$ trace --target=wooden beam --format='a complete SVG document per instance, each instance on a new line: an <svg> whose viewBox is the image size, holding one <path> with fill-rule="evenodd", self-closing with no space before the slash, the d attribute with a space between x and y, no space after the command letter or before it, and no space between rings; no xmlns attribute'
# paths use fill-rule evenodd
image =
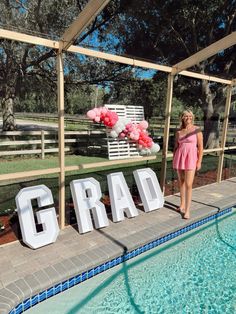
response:
<svg viewBox="0 0 236 314"><path fill-rule="evenodd" d="M71 46L76 39L95 18L103 9L110 1L111 0L90 0L86 5L84 9L80 12L79 16L76 19L63 34L62 38L59 43L59 51L66 50Z"/></svg>
<svg viewBox="0 0 236 314"><path fill-rule="evenodd" d="M145 161L156 160L156 155L154 156L150 156L139 158L121 159L120 160L108 161L93 163L80 164L81 169L89 169L99 167L111 166L116 165L120 165L122 164L127 165L127 164L143 162Z"/></svg>
<svg viewBox="0 0 236 314"><path fill-rule="evenodd" d="M64 81L63 58L63 54L58 52L57 57L57 91L58 109L59 129L58 127L59 150L59 165L60 169L59 180L59 225L62 230L65 226L65 154L64 131Z"/></svg>
<svg viewBox="0 0 236 314"><path fill-rule="evenodd" d="M46 175L58 173L60 172L60 168L59 167L57 168L51 168L40 170L34 170L30 171L18 172L3 174L0 175L0 182L2 181L6 181L20 179L36 177L41 177L44 175Z"/></svg>
<svg viewBox="0 0 236 314"><path fill-rule="evenodd" d="M214 55L220 51L224 50L236 44L236 32L232 32L231 34L221 39L205 48L194 54L188 58L178 63L173 66L172 74L174 75L180 72L185 69L189 68L199 63L204 60L205 60Z"/></svg>
<svg viewBox="0 0 236 314"><path fill-rule="evenodd" d="M180 75L193 78L196 79L211 81L212 81L223 84L230 85L231 85L231 80L227 80L225 79L212 76L204 74L193 72L187 71L183 70L185 71L182 71L178 74Z"/></svg>
<svg viewBox="0 0 236 314"><path fill-rule="evenodd" d="M36 45L39 45L51 48L58 49L59 47L59 42L46 39L34 36L32 36L17 32L5 30L6 29L0 29L0 38L3 38L11 40L23 42Z"/></svg>
<svg viewBox="0 0 236 314"><path fill-rule="evenodd" d="M151 62L148 62L135 59L106 53L99 51L94 50L80 47L72 45L68 49L69 52L79 53L90 57L98 58L106 60L120 63L144 68L151 69L168 73L172 73L172 67L162 65ZM224 84L231 85L231 80L222 79L216 77L198 73L187 71L183 71L179 73L181 75L198 79L205 79L209 81L213 81L218 82Z"/></svg>
<svg viewBox="0 0 236 314"><path fill-rule="evenodd" d="M120 63L140 67L170 73L172 72L172 67L162 65L150 62L141 61L131 58L120 56L102 52L76 46L70 46L68 49L69 52L79 53L85 55L106 60ZM39 45L45 46L50 48L59 49L59 42L54 41L38 37L26 35L26 34L11 31L7 31L3 29L0 29L0 37L21 42L25 42L30 44ZM213 81L218 82L224 84L231 85L232 81L203 74L187 71L181 71L179 74L181 75L198 79L205 79L209 81Z"/></svg>
<svg viewBox="0 0 236 314"><path fill-rule="evenodd" d="M167 158L169 139L170 120L172 103L173 91L173 84L174 76L170 74L169 73L168 80L167 98L166 103L165 122L164 133L163 142L162 159L161 170L161 174L160 185L163 192L164 194L165 190L166 173L167 165Z"/></svg>
<svg viewBox="0 0 236 314"><path fill-rule="evenodd" d="M232 86L228 86L227 93L225 109L224 118L223 128L222 132L222 136L220 145L223 149L225 146L227 133L227 131L229 116L231 102L232 90ZM217 180L218 184L220 181L221 183L223 166L224 156L224 150L222 150L220 153L219 157L217 173Z"/></svg>
<svg viewBox="0 0 236 314"><path fill-rule="evenodd" d="M143 61L137 60L133 58L125 57L94 50L73 45L73 46L69 47L68 50L70 52L78 53L91 57L98 58L106 60L124 64L146 68L151 69L157 70L170 73L172 69L171 67L157 64L150 62Z"/></svg>
<svg viewBox="0 0 236 314"><path fill-rule="evenodd" d="M228 146L230 147L225 147L225 150L235 150L236 148L236 146Z"/></svg>

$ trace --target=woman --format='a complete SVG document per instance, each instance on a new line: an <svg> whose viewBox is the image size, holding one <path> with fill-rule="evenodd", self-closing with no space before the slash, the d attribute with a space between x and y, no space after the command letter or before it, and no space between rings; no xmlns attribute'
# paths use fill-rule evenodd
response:
<svg viewBox="0 0 236 314"><path fill-rule="evenodd" d="M178 176L178 180L180 191L180 206L178 210L183 216L186 220L190 218L190 209L192 197L192 188L195 172L196 170L200 170L203 154L203 138L201 130L193 124L194 122L194 116L191 110L184 110L181 116L181 124L180 129L176 132L173 162L173 168L177 170Z"/></svg>

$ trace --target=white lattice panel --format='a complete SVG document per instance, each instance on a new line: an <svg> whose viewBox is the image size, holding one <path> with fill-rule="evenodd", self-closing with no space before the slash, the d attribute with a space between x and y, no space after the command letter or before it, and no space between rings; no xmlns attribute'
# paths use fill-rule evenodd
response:
<svg viewBox="0 0 236 314"><path fill-rule="evenodd" d="M115 139L107 136L108 154L109 160L113 160L120 159L135 157L141 157L134 141L130 141ZM110 104L106 104L108 105L104 105L110 110L115 111L118 115L120 117L125 117L129 119L133 122L137 122L137 123L143 120L144 120L144 110L142 106L129 106Z"/></svg>
<svg viewBox="0 0 236 314"><path fill-rule="evenodd" d="M140 122L144 120L144 110L142 106L127 106L125 111L126 113L126 117L130 119L131 120L136 123Z"/></svg>

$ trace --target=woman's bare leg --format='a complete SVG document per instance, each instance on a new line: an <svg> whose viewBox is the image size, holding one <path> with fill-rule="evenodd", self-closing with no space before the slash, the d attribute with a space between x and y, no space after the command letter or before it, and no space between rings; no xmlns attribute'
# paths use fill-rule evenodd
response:
<svg viewBox="0 0 236 314"><path fill-rule="evenodd" d="M185 188L185 171L183 170L177 170L178 177L178 181L180 192L180 208L184 214L185 211L185 193L186 195Z"/></svg>
<svg viewBox="0 0 236 314"><path fill-rule="evenodd" d="M190 209L192 198L192 188L195 172L195 170L186 170L185 173L185 205L186 205L185 209L185 213L184 218L190 218Z"/></svg>

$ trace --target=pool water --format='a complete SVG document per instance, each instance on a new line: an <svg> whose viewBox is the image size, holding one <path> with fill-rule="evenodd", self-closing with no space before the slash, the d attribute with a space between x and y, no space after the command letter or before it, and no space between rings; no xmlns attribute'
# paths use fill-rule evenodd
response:
<svg viewBox="0 0 236 314"><path fill-rule="evenodd" d="M193 314L197 313L216 314L236 313L236 210L232 214L219 218L204 226L164 245L147 252L93 278L43 302L27 311L29 313L69 314L82 313L90 314L94 313L111 314L138 313Z"/></svg>

